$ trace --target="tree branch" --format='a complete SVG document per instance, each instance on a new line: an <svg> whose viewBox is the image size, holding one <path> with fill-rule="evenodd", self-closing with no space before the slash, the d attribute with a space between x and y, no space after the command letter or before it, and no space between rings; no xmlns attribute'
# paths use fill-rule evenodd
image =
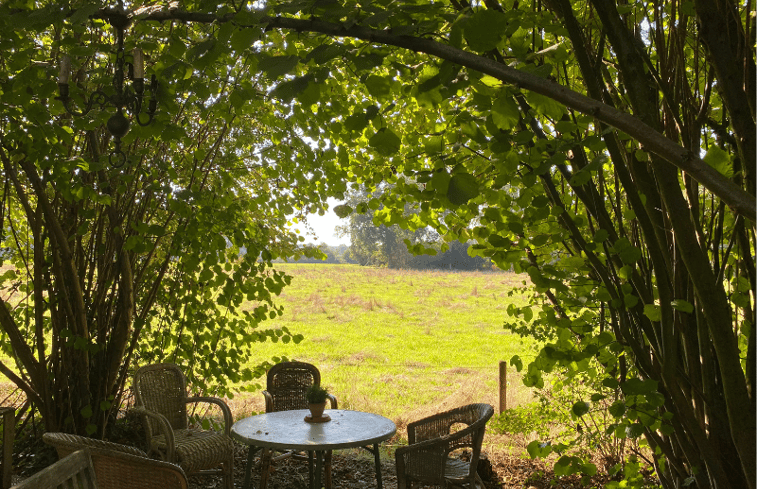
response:
<svg viewBox="0 0 757 489"><path fill-rule="evenodd" d="M584 114L590 115L607 124L628 134L641 143L646 151L654 153L688 174L725 202L730 208L754 222L757 222L757 202L753 196L719 173L698 156L698 148L687 149L670 140L633 115L626 113L551 81L526 72L515 69L491 59L429 39L393 34L391 30L370 29L357 25L347 28L340 24L323 21L313 18L307 20L284 17L262 16L257 24L238 25L242 27L261 27L318 33L334 37L349 37L402 48L421 53L425 53L483 73L503 81L548 97ZM137 18L146 21L174 21L207 23L214 22L234 22L235 15L231 14L220 16L175 10L148 13ZM107 18L108 10L104 8L92 17Z"/></svg>

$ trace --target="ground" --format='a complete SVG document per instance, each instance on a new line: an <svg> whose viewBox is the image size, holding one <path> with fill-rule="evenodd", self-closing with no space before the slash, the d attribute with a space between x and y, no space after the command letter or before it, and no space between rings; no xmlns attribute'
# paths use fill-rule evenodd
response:
<svg viewBox="0 0 757 489"><path fill-rule="evenodd" d="M490 447L484 454L484 458L479 467L479 473L484 481L487 489L579 489L604 487L610 479L605 475L600 474L582 483L579 477L555 478L549 463L506 453L510 451ZM372 455L358 450L342 450L334 453L332 465L333 489L372 489L376 487L375 469ZM307 462L288 459L277 463L273 468L267 489L307 489L308 477L308 469ZM382 451L382 480L384 489L396 489L397 481L394 460L388 453ZM206 476L190 476L190 489L223 489L221 477ZM235 467L235 486L242 489L246 464L247 452L245 447L238 446ZM251 488L259 489L260 469L258 464L253 470Z"/></svg>

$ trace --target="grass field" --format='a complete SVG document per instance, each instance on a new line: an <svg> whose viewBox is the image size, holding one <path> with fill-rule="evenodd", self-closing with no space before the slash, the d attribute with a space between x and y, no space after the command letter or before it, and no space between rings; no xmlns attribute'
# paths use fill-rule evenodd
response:
<svg viewBox="0 0 757 489"><path fill-rule="evenodd" d="M340 408L372 411L393 419L399 426L433 412L472 402L488 402L498 408L498 364L518 353L525 361L533 357L532 345L503 330L508 304L524 305L526 298L517 294L510 298L509 291L522 284L526 276L507 273L416 271L370 268L351 265L277 264L278 268L293 276L292 283L277 300L284 306L284 315L266 326L287 326L291 332L303 334L305 338L300 344L261 343L251 365L275 356L314 363L321 370L323 382L337 396ZM514 369L510 367L508 381L508 406L516 405L530 397ZM238 415L263 409L262 396L257 393L234 402Z"/></svg>

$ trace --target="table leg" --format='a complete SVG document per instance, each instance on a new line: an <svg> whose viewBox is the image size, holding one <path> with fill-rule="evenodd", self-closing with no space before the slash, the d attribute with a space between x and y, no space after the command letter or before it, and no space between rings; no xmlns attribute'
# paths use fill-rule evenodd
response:
<svg viewBox="0 0 757 489"><path fill-rule="evenodd" d="M245 472L245 476L243 485L243 489L250 489L251 477L251 473L252 467L254 460L254 455L258 448L250 445L248 452L248 457Z"/></svg>
<svg viewBox="0 0 757 489"><path fill-rule="evenodd" d="M313 477L314 473L313 468L313 453L312 451L308 451L308 470L309 474L308 483L308 487L311 487L313 484Z"/></svg>
<svg viewBox="0 0 757 489"><path fill-rule="evenodd" d="M311 479L311 489L322 489L321 479L321 475L323 470L323 451L315 451L315 475L314 479L315 480Z"/></svg>
<svg viewBox="0 0 757 489"><path fill-rule="evenodd" d="M382 477L381 473L380 456L379 447L378 443L373 445L373 450L375 462L376 473L377 485L377 489L382 489Z"/></svg>

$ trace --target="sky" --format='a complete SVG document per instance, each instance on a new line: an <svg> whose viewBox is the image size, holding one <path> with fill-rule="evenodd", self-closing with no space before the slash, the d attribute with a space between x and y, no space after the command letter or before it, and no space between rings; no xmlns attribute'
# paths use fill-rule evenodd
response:
<svg viewBox="0 0 757 489"><path fill-rule="evenodd" d="M336 246L342 244L350 245L350 241L349 236L338 238L335 233L335 226L347 224L348 220L338 218L331 209L323 217L316 214L309 215L307 219L319 239L315 241L312 236L305 235L304 227L299 224L294 226L295 229L300 229L301 233L306 237L306 243L327 244L331 246ZM329 199L329 207L332 209L340 203L335 200Z"/></svg>

